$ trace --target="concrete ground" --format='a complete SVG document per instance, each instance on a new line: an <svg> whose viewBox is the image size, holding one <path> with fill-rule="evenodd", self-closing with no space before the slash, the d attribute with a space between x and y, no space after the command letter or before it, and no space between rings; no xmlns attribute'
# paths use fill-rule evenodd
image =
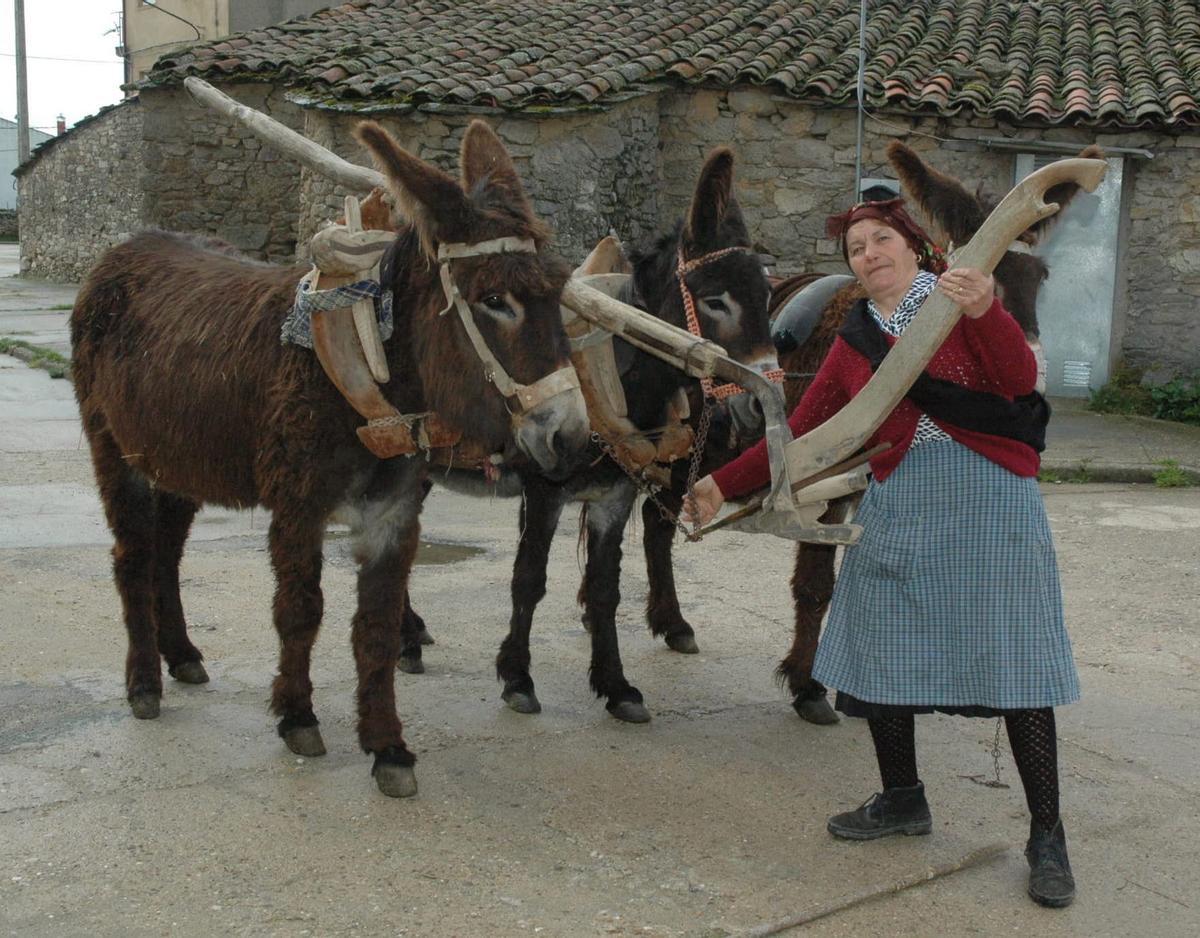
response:
<svg viewBox="0 0 1200 938"><path fill-rule="evenodd" d="M160 719L133 720L123 697L123 628L109 569L109 544L68 384L0 356L0 935L562 936L899 935L1191 936L1200 933L1195 883L1200 866L1200 672L1200 499L1194 490L1125 483L1043 486L1063 573L1067 614L1085 695L1059 713L1063 807L1079 889L1076 905L1058 912L1037 908L1024 896L1026 811L1004 738L1000 742L1000 787L991 787L995 722L931 716L918 721L919 759L935 815L934 835L853 845L833 841L823 829L827 815L856 805L878 787L867 727L854 720L823 728L800 722L771 679L790 638L790 547L777 539L721 531L698 545L677 545L677 581L702 654L680 657L646 634L640 613L646 590L637 529L628 534L619 624L625 666L655 716L643 727L616 723L587 690L588 640L578 624L576 518L565 517L550 559L550 592L539 608L532 649L543 714L523 717L503 707L491 664L506 627L517 504L434 492L424 514L425 562L414 571L413 596L438 641L426 651L426 675L397 674L397 703L418 762L419 795L399 801L378 794L355 740L348 628L353 606L353 566L336 534L327 547L325 623L312 670L328 756L300 760L276 739L266 705L276 652L263 512L203 512L182 565L183 596L193 638L205 653L212 683L196 687L168 681ZM0 280L0 335L24 332L54 341L64 315L36 284ZM1129 428L1110 444L1129 463L1142 437Z"/></svg>

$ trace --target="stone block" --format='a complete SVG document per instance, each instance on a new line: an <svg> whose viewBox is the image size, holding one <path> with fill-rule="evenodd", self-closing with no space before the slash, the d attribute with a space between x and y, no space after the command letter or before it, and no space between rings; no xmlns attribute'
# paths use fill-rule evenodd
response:
<svg viewBox="0 0 1200 938"><path fill-rule="evenodd" d="M218 231L218 235L243 250L255 251L264 248L268 242L270 235L270 228L267 224L245 223L223 226Z"/></svg>
<svg viewBox="0 0 1200 938"><path fill-rule="evenodd" d="M586 127L581 134L582 138L598 159L603 160L615 159L625 151L625 140L621 132L616 127L601 125Z"/></svg>
<svg viewBox="0 0 1200 938"><path fill-rule="evenodd" d="M760 117L765 117L775 114L778 110L778 106L769 94L759 89L735 89L728 93L727 100L730 110L737 114L745 114Z"/></svg>
<svg viewBox="0 0 1200 938"><path fill-rule="evenodd" d="M507 143L520 144L533 144L539 136L539 124L533 120L509 118L500 122L496 129L497 134Z"/></svg>
<svg viewBox="0 0 1200 938"><path fill-rule="evenodd" d="M690 122L701 125L708 124L718 119L720 115L720 96L717 92L709 91L699 91L689 96L690 100L684 113Z"/></svg>
<svg viewBox="0 0 1200 938"><path fill-rule="evenodd" d="M778 135L777 128L766 118L762 116L748 113L738 114L735 120L735 141L768 141L776 139Z"/></svg>
<svg viewBox="0 0 1200 938"><path fill-rule="evenodd" d="M809 212L818 204L819 198L818 194L810 190L801 190L785 188L776 188L773 194L773 202L777 209L784 215L797 215Z"/></svg>

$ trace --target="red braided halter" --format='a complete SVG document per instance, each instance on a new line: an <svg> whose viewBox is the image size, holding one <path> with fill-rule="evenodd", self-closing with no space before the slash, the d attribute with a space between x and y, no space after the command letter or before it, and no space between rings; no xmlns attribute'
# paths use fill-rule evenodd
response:
<svg viewBox="0 0 1200 938"><path fill-rule="evenodd" d="M686 322L689 333L699 338L703 338L695 308L695 302L686 282L686 275L696 269L735 252L749 252L748 248L741 246L734 246L718 250L690 260L685 260L682 245L678 249L677 268L676 272L685 313ZM706 398L721 400L745 391L740 385L732 383L715 386L712 377L704 377L700 379L703 393ZM773 369L763 374L766 379L776 383L783 382L785 372L781 369Z"/></svg>

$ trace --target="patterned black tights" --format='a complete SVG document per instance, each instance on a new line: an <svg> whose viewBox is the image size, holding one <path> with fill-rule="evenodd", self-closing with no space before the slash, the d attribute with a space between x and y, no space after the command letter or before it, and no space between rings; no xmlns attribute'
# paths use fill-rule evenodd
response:
<svg viewBox="0 0 1200 938"><path fill-rule="evenodd" d="M1056 725L1053 708L1011 711L1004 716L1010 744L1023 785L1029 810L1033 819L1046 829L1052 828L1059 820L1059 785L1057 757Z"/></svg>
<svg viewBox="0 0 1200 938"><path fill-rule="evenodd" d="M1059 819L1059 789L1055 717L1051 708L1008 711L1005 721L1011 748L1024 789L1028 807L1034 820L1046 828L1052 828ZM868 719L884 789L910 787L918 784L915 749L914 717L910 714Z"/></svg>
<svg viewBox="0 0 1200 938"><path fill-rule="evenodd" d="M912 787L918 784L915 749L914 717L912 713L882 718L870 718L868 722L879 766L883 789Z"/></svg>

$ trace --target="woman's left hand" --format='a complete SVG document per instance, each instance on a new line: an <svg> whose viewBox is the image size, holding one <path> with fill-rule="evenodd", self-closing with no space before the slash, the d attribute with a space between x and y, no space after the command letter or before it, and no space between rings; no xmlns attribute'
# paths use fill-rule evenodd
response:
<svg viewBox="0 0 1200 938"><path fill-rule="evenodd" d="M995 298L993 277L977 269L965 267L948 270L938 280L938 288L956 304L968 318L978 319L986 313Z"/></svg>

